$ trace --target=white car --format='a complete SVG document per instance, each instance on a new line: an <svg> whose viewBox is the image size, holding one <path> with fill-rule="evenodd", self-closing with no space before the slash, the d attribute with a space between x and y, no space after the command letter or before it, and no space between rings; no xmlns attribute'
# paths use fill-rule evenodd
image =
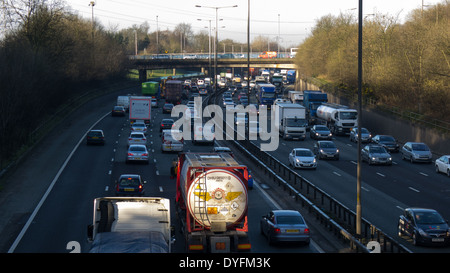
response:
<svg viewBox="0 0 450 273"><path fill-rule="evenodd" d="M147 133L147 127L145 123L140 122L136 122L131 125L131 131L134 132L141 132L145 134Z"/></svg>
<svg viewBox="0 0 450 273"><path fill-rule="evenodd" d="M441 172L446 173L450 178L450 155L445 155L443 156L442 156L435 161L436 172L438 173Z"/></svg>
<svg viewBox="0 0 450 273"><path fill-rule="evenodd" d="M126 163L128 163L131 161L142 161L146 163L147 164L149 164L149 154L147 149L145 145L130 145L128 149L127 154Z"/></svg>
<svg viewBox="0 0 450 273"><path fill-rule="evenodd" d="M141 132L131 132L129 137L128 138L128 146L138 144L143 145L147 145L147 140L145 134Z"/></svg>
<svg viewBox="0 0 450 273"><path fill-rule="evenodd" d="M303 168L316 169L317 167L317 162L316 157L313 152L309 149L305 148L294 148L289 155L289 164L295 168Z"/></svg>
<svg viewBox="0 0 450 273"><path fill-rule="evenodd" d="M156 98L152 98L151 101L151 107L157 108L158 106L157 99Z"/></svg>
<svg viewBox="0 0 450 273"><path fill-rule="evenodd" d="M164 136L161 147L162 152L182 152L184 147L183 141L176 140L170 133Z"/></svg>

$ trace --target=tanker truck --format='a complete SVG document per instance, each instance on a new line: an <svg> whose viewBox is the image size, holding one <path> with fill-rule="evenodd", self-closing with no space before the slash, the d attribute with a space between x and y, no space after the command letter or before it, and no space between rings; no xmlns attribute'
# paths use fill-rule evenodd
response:
<svg viewBox="0 0 450 273"><path fill-rule="evenodd" d="M176 189L176 200L175 204L178 224L184 235L186 243L186 252L199 253L217 253L248 252L252 249L248 236L247 214L248 210L248 181L249 173L246 166L239 164L229 153L180 153L178 159Z"/></svg>
<svg viewBox="0 0 450 273"><path fill-rule="evenodd" d="M349 134L351 129L357 125L357 110L348 108L347 106L336 104L329 103L325 103L318 107L316 112L317 120L321 122L327 126L333 134L338 135L345 134Z"/></svg>

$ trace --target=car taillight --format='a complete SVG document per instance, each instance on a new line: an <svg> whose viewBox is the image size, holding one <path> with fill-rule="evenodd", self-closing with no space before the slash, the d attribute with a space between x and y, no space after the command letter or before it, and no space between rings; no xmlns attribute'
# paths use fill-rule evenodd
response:
<svg viewBox="0 0 450 273"><path fill-rule="evenodd" d="M133 156L135 154L131 153L128 153L128 156Z"/></svg>
<svg viewBox="0 0 450 273"><path fill-rule="evenodd" d="M308 228L305 228L304 230L304 234L309 234L309 232L310 232Z"/></svg>
<svg viewBox="0 0 450 273"><path fill-rule="evenodd" d="M279 228L275 228L274 231L274 232L278 234L282 232L281 231Z"/></svg>
<svg viewBox="0 0 450 273"><path fill-rule="evenodd" d="M138 189L139 187L139 192L142 192L143 188L142 184L141 186L140 184L139 186Z"/></svg>
<svg viewBox="0 0 450 273"><path fill-rule="evenodd" d="M148 153L144 153L144 154L141 155L143 156L148 156Z"/></svg>

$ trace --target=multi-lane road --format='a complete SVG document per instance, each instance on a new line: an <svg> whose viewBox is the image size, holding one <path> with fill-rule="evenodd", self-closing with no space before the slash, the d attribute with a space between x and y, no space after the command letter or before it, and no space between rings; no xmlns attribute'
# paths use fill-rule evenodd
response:
<svg viewBox="0 0 450 273"><path fill-rule="evenodd" d="M114 181L122 173L139 173L147 182L145 186L146 196L158 196L170 198L174 207L175 179L170 177L170 164L177 154L161 153L159 122L170 114L162 114L161 108L152 109L152 125L148 133L148 146L151 152L150 164L125 164L126 142L130 129L127 117L111 117L110 112L118 94L112 94L93 101L82 107L38 147L33 150L33 154L10 177L19 181L16 185L10 185L2 193L2 211L5 218L0 221L1 226L8 239L2 240L2 251L36 253L69 252L68 243L73 241L80 245L80 252L87 252L89 246L86 241L87 226L92 220L93 198L113 195ZM406 240L397 236L397 221L402 209L411 206L436 208L446 219L450 219L450 179L444 175L435 173L433 164L414 164L401 160L400 154L393 154L394 164L390 166L362 166L362 197L363 217L415 252L450 252L450 248L434 248L414 247ZM356 207L356 146L346 136L332 138L340 149L340 161L320 160L317 170L297 170L300 174L350 208ZM322 248L314 239L310 245L280 246L270 246L259 230L259 219L271 209L283 207L271 199L273 188L266 191L257 186L249 194L249 233L253 252L300 252L313 253L322 252ZM313 141L309 137L304 141L280 141L279 148L270 154L288 165L288 154L293 148L300 147L312 148ZM83 136L91 127L104 130L107 143L103 146L87 146ZM211 151L212 146L194 145L187 140L183 151ZM176 240L173 250L179 253L184 252L184 241L176 226ZM122 93L139 93L139 88L122 91ZM176 222L173 210L172 223Z"/></svg>

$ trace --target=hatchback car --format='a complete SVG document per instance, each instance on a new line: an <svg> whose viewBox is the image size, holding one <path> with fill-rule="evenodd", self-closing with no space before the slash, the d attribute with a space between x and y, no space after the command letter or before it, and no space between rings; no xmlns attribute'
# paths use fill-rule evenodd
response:
<svg viewBox="0 0 450 273"><path fill-rule="evenodd" d="M149 163L149 154L147 149L145 145L130 145L128 149L127 154L126 163L130 163L128 162L133 161L143 162L147 164Z"/></svg>
<svg viewBox="0 0 450 273"><path fill-rule="evenodd" d="M162 152L182 152L184 148L184 146L183 141L178 140L174 138L171 134L166 134L162 140L162 143L161 148Z"/></svg>
<svg viewBox="0 0 450 273"><path fill-rule="evenodd" d="M323 125L315 125L311 127L310 132L310 138L315 139L326 139L331 140L332 136L332 134L328 128L329 127L327 127Z"/></svg>
<svg viewBox="0 0 450 273"><path fill-rule="evenodd" d="M386 150L383 146L376 144L369 144L364 147L361 151L361 157L362 161L366 161L370 165L375 164L379 164L392 165L392 158L391 156Z"/></svg>
<svg viewBox="0 0 450 273"><path fill-rule="evenodd" d="M302 216L298 211L292 210L271 210L267 215L263 216L260 222L260 229L262 234L266 236L270 244L276 242L302 242L308 244L310 243L310 231L307 224Z"/></svg>
<svg viewBox="0 0 450 273"><path fill-rule="evenodd" d="M436 171L438 174L439 172L446 173L450 178L450 155L446 155L442 156L435 161L435 165Z"/></svg>
<svg viewBox="0 0 450 273"><path fill-rule="evenodd" d="M140 132L131 132L129 138L128 136L128 140L127 144L128 146L136 144L147 145L147 139L144 133Z"/></svg>
<svg viewBox="0 0 450 273"><path fill-rule="evenodd" d="M162 130L167 129L171 129L174 123L174 120L172 119L164 119L161 121L160 128L160 132L162 132Z"/></svg>
<svg viewBox="0 0 450 273"><path fill-rule="evenodd" d="M361 141L364 142L370 142L371 140L371 133L365 128L361 128ZM350 131L350 141L354 142L358 142L358 129L359 128L355 127Z"/></svg>
<svg viewBox="0 0 450 273"><path fill-rule="evenodd" d="M316 169L317 165L317 162L316 157L310 149L304 148L294 148L289 155L289 164L295 168L303 168Z"/></svg>
<svg viewBox="0 0 450 273"><path fill-rule="evenodd" d="M313 149L315 155L320 159L332 159L339 160L339 150L333 141L324 140L320 140L315 143Z"/></svg>
<svg viewBox="0 0 450 273"><path fill-rule="evenodd" d="M86 135L86 144L88 145L93 144L97 144L104 145L105 143L105 139L103 131L98 129L96 130L90 130Z"/></svg>
<svg viewBox="0 0 450 273"><path fill-rule="evenodd" d="M145 134L147 133L147 125L145 123L139 122L134 122L131 126L131 131L134 132L141 132Z"/></svg>
<svg viewBox="0 0 450 273"><path fill-rule="evenodd" d="M142 181L141 176L136 174L124 174L119 177L119 179L115 181L115 195L118 196L143 196L144 194L144 185L147 181Z"/></svg>
<svg viewBox="0 0 450 273"><path fill-rule="evenodd" d="M410 160L412 162L410 163L417 162L426 162L431 163L432 161L432 154L429 148L426 144L417 142L406 142L401 149L402 159Z"/></svg>
<svg viewBox="0 0 450 273"><path fill-rule="evenodd" d="M399 152L399 146L396 140L393 136L387 135L376 135L371 139L372 141L373 142L382 146L387 150L390 152Z"/></svg>
<svg viewBox="0 0 450 273"><path fill-rule="evenodd" d="M125 112L126 112L125 108L122 106L114 106L111 113L112 116L125 116Z"/></svg>
<svg viewBox="0 0 450 273"><path fill-rule="evenodd" d="M398 235L401 236L405 235L412 238L414 245L426 244L431 245L446 245L450 244L450 228L447 221L434 209L418 208L405 208L403 215L399 215L398 228Z"/></svg>
<svg viewBox="0 0 450 273"><path fill-rule="evenodd" d="M174 106L172 103L165 103L162 109L162 112L165 113L171 113L172 110Z"/></svg>

